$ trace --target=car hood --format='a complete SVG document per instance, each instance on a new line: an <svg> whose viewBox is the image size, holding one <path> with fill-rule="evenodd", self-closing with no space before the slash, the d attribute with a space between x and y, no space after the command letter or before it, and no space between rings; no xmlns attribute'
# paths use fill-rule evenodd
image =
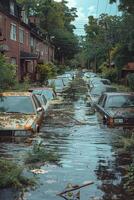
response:
<svg viewBox="0 0 134 200"><path fill-rule="evenodd" d="M8 113L4 114L3 113L1 114L0 112L0 130L6 129L10 129L15 130L25 129L25 126L32 126L32 125L36 118L36 115L34 114L6 114Z"/></svg>
<svg viewBox="0 0 134 200"><path fill-rule="evenodd" d="M130 118L134 118L134 107L130 108L126 108L122 107L124 108L112 108L106 109L106 112L109 113L110 116L113 117L117 117Z"/></svg>

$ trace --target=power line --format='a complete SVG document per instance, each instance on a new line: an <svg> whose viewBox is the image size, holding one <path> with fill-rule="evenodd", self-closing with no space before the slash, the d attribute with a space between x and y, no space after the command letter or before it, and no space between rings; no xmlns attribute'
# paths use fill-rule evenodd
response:
<svg viewBox="0 0 134 200"><path fill-rule="evenodd" d="M118 2L116 0L116 14L117 16L119 11L118 10Z"/></svg>
<svg viewBox="0 0 134 200"><path fill-rule="evenodd" d="M108 0L106 0L105 12L106 14L107 7L109 3L108 4Z"/></svg>
<svg viewBox="0 0 134 200"><path fill-rule="evenodd" d="M99 5L99 0L97 2L97 4L96 15L97 17Z"/></svg>
<svg viewBox="0 0 134 200"><path fill-rule="evenodd" d="M109 6L109 16L111 14L112 8L111 3Z"/></svg>

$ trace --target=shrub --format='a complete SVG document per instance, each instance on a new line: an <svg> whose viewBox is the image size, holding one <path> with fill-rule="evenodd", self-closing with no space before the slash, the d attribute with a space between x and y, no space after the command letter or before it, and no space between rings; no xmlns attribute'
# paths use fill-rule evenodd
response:
<svg viewBox="0 0 134 200"><path fill-rule="evenodd" d="M8 89L15 84L16 78L16 66L11 64L6 61L6 57L4 55L0 54L0 90Z"/></svg>
<svg viewBox="0 0 134 200"><path fill-rule="evenodd" d="M58 75L59 74L63 74L67 69L65 65L58 65L57 70Z"/></svg>
<svg viewBox="0 0 134 200"><path fill-rule="evenodd" d="M56 68L54 64L52 63L48 63L46 64L39 64L38 66L39 78L40 76L39 82L44 83L49 79L55 77L56 75Z"/></svg>
<svg viewBox="0 0 134 200"><path fill-rule="evenodd" d="M103 63L100 67L101 72L103 77L110 80L112 82L117 82L118 78L118 72L116 67L112 68L114 67L107 67L105 63Z"/></svg>
<svg viewBox="0 0 134 200"><path fill-rule="evenodd" d="M35 183L36 182L32 179L30 179L22 175L23 171L23 168L19 166L16 165L16 163L14 163L11 161L9 161L5 159L1 158L0 161L0 188L13 187L17 189L22 188L26 186L33 186Z"/></svg>
<svg viewBox="0 0 134 200"><path fill-rule="evenodd" d="M133 151L134 149L134 138L132 137L130 138L122 137L121 141L120 139L120 144L122 144L123 149L126 151Z"/></svg>
<svg viewBox="0 0 134 200"><path fill-rule="evenodd" d="M33 164L33 163L35 164L41 162L41 163L48 162L56 162L58 165L59 160L58 156L53 152L47 152L44 145L43 145L41 141L39 144L34 144L32 151L29 152L27 157L25 161L26 164Z"/></svg>
<svg viewBox="0 0 134 200"><path fill-rule="evenodd" d="M27 76L23 79L25 80L21 83L20 83L16 81L15 85L13 85L15 86L11 88L14 90L21 91L28 91L28 90L31 86L30 78Z"/></svg>
<svg viewBox="0 0 134 200"><path fill-rule="evenodd" d="M134 74L129 74L127 78L128 82L128 84L131 90L134 91Z"/></svg>
<svg viewBox="0 0 134 200"><path fill-rule="evenodd" d="M134 196L134 186L133 188L134 184L134 164L131 164L128 168L126 180L124 186L126 190L128 193L129 194L133 196Z"/></svg>

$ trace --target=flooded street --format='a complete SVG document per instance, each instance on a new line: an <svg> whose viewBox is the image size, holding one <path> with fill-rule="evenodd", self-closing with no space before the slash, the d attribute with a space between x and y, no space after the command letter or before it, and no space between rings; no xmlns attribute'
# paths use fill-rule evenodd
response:
<svg viewBox="0 0 134 200"><path fill-rule="evenodd" d="M76 88L73 96L70 92L65 96L62 104L56 104L52 106L41 130L39 135L34 138L34 142L38 142L41 140L45 146L47 152L52 151L58 158L58 163L53 163L51 164L47 163L40 168L45 172L33 176L38 177L38 184L35 189L25 193L23 198L26 200L61 200L64 199L57 194L63 191L69 183L73 185L83 185L90 181L94 181L94 184L80 189L80 200L87 200L94 199L99 200L125 200L126 198L120 186L121 180L121 173L117 164L117 157L114 145L117 143L117 139L122 132L120 131L101 127L98 121L96 113L92 113L91 108L88 106L86 98L86 87L82 81L81 89ZM14 141L1 141L0 150L0 154L15 160L19 163L23 162L25 155L31 148L32 144L30 143L24 143L16 140ZM13 198L11 194L4 192L6 190L1 190L0 195L0 200L12 200Z"/></svg>

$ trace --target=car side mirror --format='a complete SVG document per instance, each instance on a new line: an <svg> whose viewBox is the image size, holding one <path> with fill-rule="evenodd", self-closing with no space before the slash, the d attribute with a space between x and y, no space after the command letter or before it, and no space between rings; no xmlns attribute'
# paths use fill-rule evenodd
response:
<svg viewBox="0 0 134 200"><path fill-rule="evenodd" d="M42 111L42 107L38 107L37 110L37 112L41 112Z"/></svg>

